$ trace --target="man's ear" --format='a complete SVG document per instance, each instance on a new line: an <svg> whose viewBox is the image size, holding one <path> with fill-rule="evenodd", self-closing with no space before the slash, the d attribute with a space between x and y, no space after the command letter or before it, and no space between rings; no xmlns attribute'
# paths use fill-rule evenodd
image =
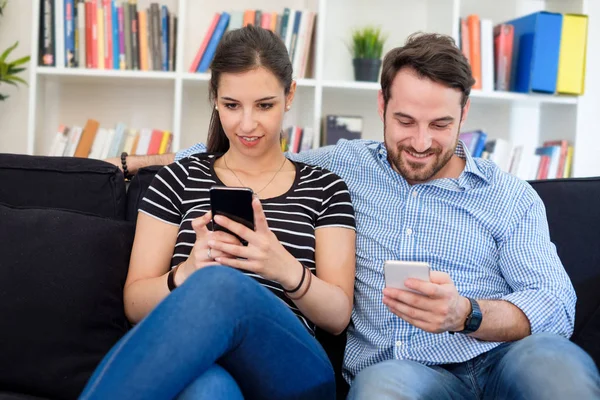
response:
<svg viewBox="0 0 600 400"><path fill-rule="evenodd" d="M460 122L461 126L466 122L468 114L470 107L470 98L468 98L466 103L462 110L461 114L461 120Z"/></svg>
<svg viewBox="0 0 600 400"><path fill-rule="evenodd" d="M378 112L380 117L383 123L384 122L385 123L384 119L385 107L385 103L382 90L379 90L378 93Z"/></svg>

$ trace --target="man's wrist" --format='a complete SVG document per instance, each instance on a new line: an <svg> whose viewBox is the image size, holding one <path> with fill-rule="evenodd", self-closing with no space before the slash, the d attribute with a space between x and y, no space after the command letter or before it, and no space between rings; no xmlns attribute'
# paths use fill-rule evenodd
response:
<svg viewBox="0 0 600 400"><path fill-rule="evenodd" d="M457 332L461 331L465 329L467 319L472 312L472 308L471 303L467 297L460 296L459 305L458 310L459 308L459 318L455 327L450 331Z"/></svg>

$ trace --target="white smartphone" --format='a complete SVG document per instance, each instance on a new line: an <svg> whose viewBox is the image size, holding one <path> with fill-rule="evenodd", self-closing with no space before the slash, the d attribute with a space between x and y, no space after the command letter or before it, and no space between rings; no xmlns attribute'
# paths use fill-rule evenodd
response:
<svg viewBox="0 0 600 400"><path fill-rule="evenodd" d="M409 278L414 278L430 282L430 265L425 262L399 261L393 260L389 260L384 262L384 274L386 287L390 287L415 292L414 290L405 287L404 282Z"/></svg>

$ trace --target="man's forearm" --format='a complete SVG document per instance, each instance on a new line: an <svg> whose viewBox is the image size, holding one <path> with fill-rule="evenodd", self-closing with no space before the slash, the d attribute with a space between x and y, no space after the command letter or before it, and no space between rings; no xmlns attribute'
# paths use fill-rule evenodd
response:
<svg viewBox="0 0 600 400"><path fill-rule="evenodd" d="M483 316L482 323L477 331L468 335L478 339L488 341L497 341L502 342L519 340L531 334L531 328L530 323L523 311L508 301L500 300L478 300L481 310Z"/></svg>
<svg viewBox="0 0 600 400"><path fill-rule="evenodd" d="M149 166L156 165L167 165L173 163L175 159L175 153L166 153L168 154L156 155L134 156L127 156L126 161L128 170L130 174L136 174L139 169Z"/></svg>

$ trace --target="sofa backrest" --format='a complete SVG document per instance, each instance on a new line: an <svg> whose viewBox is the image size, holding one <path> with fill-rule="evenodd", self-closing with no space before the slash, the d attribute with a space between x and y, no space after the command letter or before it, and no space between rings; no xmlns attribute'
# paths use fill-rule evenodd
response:
<svg viewBox="0 0 600 400"><path fill-rule="evenodd" d="M575 329L572 340L590 353L598 365L600 364L600 225L600 177L593 178L559 179L534 181L530 182L545 204L551 240L556 246L558 254L572 282L578 298L576 308Z"/></svg>
<svg viewBox="0 0 600 400"><path fill-rule="evenodd" d="M115 219L125 219L126 205L126 190L122 172L115 166L103 161L69 157L51 157L8 154L0 154L0 202L13 206L24 207L40 207L78 211Z"/></svg>

